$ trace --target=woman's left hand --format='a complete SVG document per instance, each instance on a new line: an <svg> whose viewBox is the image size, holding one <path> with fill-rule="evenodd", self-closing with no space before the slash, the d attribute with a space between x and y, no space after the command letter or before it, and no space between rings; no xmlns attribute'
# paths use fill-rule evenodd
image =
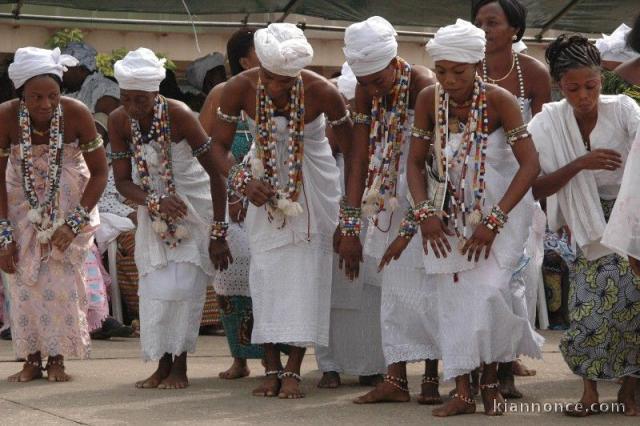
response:
<svg viewBox="0 0 640 426"><path fill-rule="evenodd" d="M51 238L51 242L59 251L64 253L76 236L71 229L67 224L63 224L62 226L58 227Z"/></svg>
<svg viewBox="0 0 640 426"><path fill-rule="evenodd" d="M485 250L485 259L488 259L492 245L497 233L489 229L483 224L479 224L476 228L473 234L469 240L467 240L462 249L462 254L467 255L468 261L472 262L472 258L474 258L475 262L478 262L483 249Z"/></svg>
<svg viewBox="0 0 640 426"><path fill-rule="evenodd" d="M233 263L233 259L226 241L224 240L210 240L209 251L209 255L211 260L214 265L215 269L219 271L223 271L228 268L229 264Z"/></svg>

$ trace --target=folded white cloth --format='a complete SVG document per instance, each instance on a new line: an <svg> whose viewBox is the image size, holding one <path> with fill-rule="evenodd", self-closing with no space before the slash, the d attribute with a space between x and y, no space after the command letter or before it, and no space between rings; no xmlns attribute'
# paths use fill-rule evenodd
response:
<svg viewBox="0 0 640 426"><path fill-rule="evenodd" d="M623 23L609 36L602 33L602 38L595 41L596 46L600 52L602 60L618 62L624 62L631 59L637 58L640 54L636 52L628 46L626 40L627 34L631 31L630 27Z"/></svg>
<svg viewBox="0 0 640 426"><path fill-rule="evenodd" d="M357 83L356 77L347 62L342 64L341 74L337 81L338 91L345 96L347 100L355 99L355 91Z"/></svg>
<svg viewBox="0 0 640 426"><path fill-rule="evenodd" d="M455 24L443 27L438 30L433 38L426 44L426 50L432 58L434 62L444 60L463 63L476 63L482 60L485 55L485 48L486 40L484 31L467 21L458 18Z"/></svg>
<svg viewBox="0 0 640 426"><path fill-rule="evenodd" d="M313 49L307 40L302 30L293 24L287 23L274 23L265 28L261 29L255 32L254 37L255 52L262 66L269 71L277 75L293 77L297 76L301 70L310 64L313 58Z"/></svg>
<svg viewBox="0 0 640 426"><path fill-rule="evenodd" d="M345 45L343 49L346 60L356 76L364 76L373 74L382 70L386 67L397 54L398 45L396 39L397 33L391 24L384 18L377 16L373 16L364 21L352 24L346 29L344 39Z"/></svg>
<svg viewBox="0 0 640 426"><path fill-rule="evenodd" d="M17 49L13 63L9 65L8 72L9 77L13 82L16 89L18 89L24 85L26 81L36 76L47 74L52 74L57 76L61 79L68 66L77 66L78 60L71 56L61 54L59 47L52 50L33 47L26 47Z"/></svg>
<svg viewBox="0 0 640 426"><path fill-rule="evenodd" d="M135 224L128 218L109 213L100 213L100 225L97 229L95 235L96 242L101 253L104 253L107 249L108 244L115 240L120 234L135 229Z"/></svg>
<svg viewBox="0 0 640 426"><path fill-rule="evenodd" d="M121 89L128 90L137 90L151 92L158 92L160 84L164 79L166 74L165 65L166 59L160 59L149 49L141 47L134 51L130 51L122 60L117 61L114 65L114 75Z"/></svg>

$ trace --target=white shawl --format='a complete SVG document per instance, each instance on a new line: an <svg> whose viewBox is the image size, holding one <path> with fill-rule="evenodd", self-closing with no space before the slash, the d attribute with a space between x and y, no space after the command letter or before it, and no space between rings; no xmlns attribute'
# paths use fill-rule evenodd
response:
<svg viewBox="0 0 640 426"><path fill-rule="evenodd" d="M568 225L576 242L588 260L593 260L613 252L600 243L606 224L599 197L595 178L591 170L583 170L574 177L552 197L547 198L547 214L550 228L555 231L564 225ZM535 116L529 124L528 129L539 153L540 163L543 174L550 174L587 153L573 110L566 100L545 104L541 112Z"/></svg>

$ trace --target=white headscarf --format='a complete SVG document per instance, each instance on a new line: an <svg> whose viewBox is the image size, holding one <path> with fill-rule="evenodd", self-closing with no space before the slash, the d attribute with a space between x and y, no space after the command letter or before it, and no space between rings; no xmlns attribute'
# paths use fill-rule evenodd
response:
<svg viewBox="0 0 640 426"><path fill-rule="evenodd" d="M224 66L224 56L218 52L213 53L197 59L190 64L186 71L186 77L189 83L196 88L202 91L203 90L204 82L207 72L219 66Z"/></svg>
<svg viewBox="0 0 640 426"><path fill-rule="evenodd" d="M382 70L388 66L391 61L397 54L398 44L396 38L397 34L392 25L384 18L377 16L373 16L362 22L356 23L351 25L346 29L344 39L345 45L343 49L346 59L355 76L364 76L373 74Z"/></svg>
<svg viewBox="0 0 640 426"><path fill-rule="evenodd" d="M83 42L70 42L62 51L62 53L72 56L78 60L80 65L85 67L88 71L93 72L97 70L96 63L96 57L97 53L96 49L89 45Z"/></svg>
<svg viewBox="0 0 640 426"><path fill-rule="evenodd" d="M68 66L77 66L78 60L68 55L62 55L59 48L51 50L32 47L24 47L17 50L15 54L14 61L8 68L8 73L9 77L13 82L16 89L18 89L24 85L26 81L38 75L53 74L62 79L63 74L67 69Z"/></svg>
<svg viewBox="0 0 640 426"><path fill-rule="evenodd" d="M485 48L486 40L484 31L467 21L458 18L455 24L443 27L438 30L433 38L426 44L426 50L432 58L434 62L442 60L463 63L476 63L482 60L485 55Z"/></svg>
<svg viewBox="0 0 640 426"><path fill-rule="evenodd" d="M337 82L338 90L348 99L346 100L351 100L355 98L355 91L357 83L356 77L347 62L342 64L341 74L338 78Z"/></svg>
<svg viewBox="0 0 640 426"><path fill-rule="evenodd" d="M256 54L262 66L269 71L278 75L293 77L297 76L301 70L310 64L313 58L313 49L308 42L301 29L293 24L287 23L273 23L266 28L256 31L254 35L254 44Z"/></svg>
<svg viewBox="0 0 640 426"><path fill-rule="evenodd" d="M636 52L627 45L626 36L631 31L630 27L623 23L609 36L602 34L603 38L596 40L595 44L600 52L602 60L606 61L623 62L632 59L637 58L640 54Z"/></svg>
<svg viewBox="0 0 640 426"><path fill-rule="evenodd" d="M121 89L128 90L137 90L151 92L158 92L160 84L164 79L166 75L166 71L164 66L166 59L158 59L154 52L144 47L141 47L134 51L130 51L122 60L117 61L114 65L114 75Z"/></svg>

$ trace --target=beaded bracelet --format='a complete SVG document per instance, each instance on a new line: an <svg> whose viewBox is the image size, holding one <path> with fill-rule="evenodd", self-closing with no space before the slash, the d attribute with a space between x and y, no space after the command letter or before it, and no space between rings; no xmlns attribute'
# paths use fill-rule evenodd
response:
<svg viewBox="0 0 640 426"><path fill-rule="evenodd" d="M530 132L529 134L526 130L522 133L516 134L508 136L506 140L507 144L513 147L515 143L521 140L531 137Z"/></svg>
<svg viewBox="0 0 640 426"><path fill-rule="evenodd" d="M327 125L330 127L336 127L341 125L347 122L351 115L349 110L346 110L346 112L344 116L336 120L331 121L327 121Z"/></svg>
<svg viewBox="0 0 640 426"><path fill-rule="evenodd" d="M425 140L426 141L431 141L433 137L433 131L418 128L414 126L411 130L411 135L414 137Z"/></svg>
<svg viewBox="0 0 640 426"><path fill-rule="evenodd" d="M95 139L84 144L79 145L79 149L84 153L89 153L94 151L98 149L103 146L103 140L100 134Z"/></svg>
<svg viewBox="0 0 640 426"><path fill-rule="evenodd" d="M249 181L250 181L254 178L251 173L248 169L243 163L239 163L232 166L229 172L227 180L228 195L235 195L241 197L246 197L246 187Z"/></svg>
<svg viewBox="0 0 640 426"><path fill-rule="evenodd" d="M498 205L495 205L487 216L483 219L482 223L488 228L492 231L499 233L499 230L504 227L508 219L508 217L502 210Z"/></svg>
<svg viewBox="0 0 640 426"><path fill-rule="evenodd" d="M430 217L436 215L436 211L431 200L424 200L416 205L413 211L414 217L416 223L421 224L425 220Z"/></svg>
<svg viewBox="0 0 640 426"><path fill-rule="evenodd" d="M4 158L5 157L9 157L11 153L11 149L9 148L0 148L0 157Z"/></svg>
<svg viewBox="0 0 640 426"><path fill-rule="evenodd" d="M206 142L197 147L193 149L192 148L192 153L193 157L197 158L209 151L210 147L211 147L212 139L213 138L209 137Z"/></svg>
<svg viewBox="0 0 640 426"><path fill-rule="evenodd" d="M109 159L112 161L126 159L130 159L135 154L131 151L120 151L118 152L112 152L108 154Z"/></svg>
<svg viewBox="0 0 640 426"><path fill-rule="evenodd" d="M371 117L368 115L361 113L355 113L353 119L354 124L363 124L367 125L371 124Z"/></svg>
<svg viewBox="0 0 640 426"><path fill-rule="evenodd" d="M217 117L221 120L228 123L232 123L234 124L239 122L241 118L240 116L234 116L226 114L222 111L220 107L218 107L217 110Z"/></svg>
<svg viewBox="0 0 640 426"><path fill-rule="evenodd" d="M211 228L210 237L211 240L226 240L228 228L228 223L223 221L213 221Z"/></svg>
<svg viewBox="0 0 640 426"><path fill-rule="evenodd" d="M0 249L6 249L10 244L14 242L13 233L14 230L12 226L10 221L6 219L0 219Z"/></svg>
<svg viewBox="0 0 640 426"><path fill-rule="evenodd" d="M152 192L146 196L145 202L149 212L150 216L160 216L160 202L162 198L161 196L154 192Z"/></svg>
<svg viewBox="0 0 640 426"><path fill-rule="evenodd" d="M86 208L80 205L75 208L74 211L69 214L65 220L65 224L69 226L74 234L78 235L89 221L89 214Z"/></svg>
<svg viewBox="0 0 640 426"><path fill-rule="evenodd" d="M339 219L339 223L340 231L342 236L354 236L359 237L361 230L361 214L362 212L360 207L351 207L346 205L342 205L340 210Z"/></svg>
<svg viewBox="0 0 640 426"><path fill-rule="evenodd" d="M413 236L417 233L418 229L418 225L415 218L415 215L412 209L409 209L406 214L404 219L400 222L399 236L407 239L411 240Z"/></svg>
<svg viewBox="0 0 640 426"><path fill-rule="evenodd" d="M524 124L517 127L507 131L505 131L505 135L507 138L511 136L516 135L522 132L527 130L527 124Z"/></svg>

